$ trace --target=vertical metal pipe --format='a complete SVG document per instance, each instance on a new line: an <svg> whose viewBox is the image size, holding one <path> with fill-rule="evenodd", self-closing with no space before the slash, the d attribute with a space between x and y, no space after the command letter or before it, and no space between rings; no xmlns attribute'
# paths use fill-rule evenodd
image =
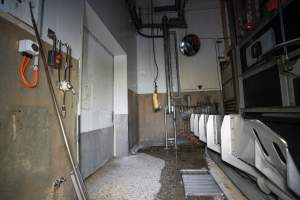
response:
<svg viewBox="0 0 300 200"><path fill-rule="evenodd" d="M180 96L181 90L180 76L179 69L178 53L177 33L174 31L173 31L169 33L173 34L174 40L175 56L176 73L177 83L177 96Z"/></svg>
<svg viewBox="0 0 300 200"><path fill-rule="evenodd" d="M168 137L167 122L167 112L168 114L167 108L168 110L167 105L164 110L164 122L165 136L165 149L168 149Z"/></svg>
<svg viewBox="0 0 300 200"><path fill-rule="evenodd" d="M168 65L169 71L170 89L171 101L172 103L172 97L174 89L173 88L173 74L172 63L171 48L171 40L170 33L169 31L168 46L168 57L169 61Z"/></svg>
<svg viewBox="0 0 300 200"><path fill-rule="evenodd" d="M176 108L177 107L173 106L173 119L174 133L174 144L176 150L177 148L177 134L176 119Z"/></svg>
<svg viewBox="0 0 300 200"><path fill-rule="evenodd" d="M169 35L168 24L168 19L165 15L162 20L163 27L164 45L164 51L165 69L166 84L167 96L167 113L170 113L171 111L171 98L170 81L170 73L169 68L170 64L169 55Z"/></svg>

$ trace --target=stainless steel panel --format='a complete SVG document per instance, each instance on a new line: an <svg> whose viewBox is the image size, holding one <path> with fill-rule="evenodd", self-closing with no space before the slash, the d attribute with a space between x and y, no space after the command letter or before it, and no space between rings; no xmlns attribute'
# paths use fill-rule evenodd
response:
<svg viewBox="0 0 300 200"><path fill-rule="evenodd" d="M197 174L199 175L182 175L183 182L184 184L185 196L224 196L224 194L223 192L217 184L214 179L210 174L205 174L201 175Z"/></svg>

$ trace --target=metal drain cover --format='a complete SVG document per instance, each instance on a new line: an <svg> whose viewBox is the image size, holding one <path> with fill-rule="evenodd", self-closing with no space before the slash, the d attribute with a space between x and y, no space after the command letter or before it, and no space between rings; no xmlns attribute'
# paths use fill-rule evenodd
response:
<svg viewBox="0 0 300 200"><path fill-rule="evenodd" d="M182 174L183 184L184 184L185 196L198 196L203 197L220 196L224 196L224 194L214 179L210 174Z"/></svg>

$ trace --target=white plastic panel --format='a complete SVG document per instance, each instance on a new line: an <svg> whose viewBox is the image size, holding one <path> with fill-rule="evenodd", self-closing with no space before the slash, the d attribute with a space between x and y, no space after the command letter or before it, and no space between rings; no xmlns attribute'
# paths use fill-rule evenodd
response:
<svg viewBox="0 0 300 200"><path fill-rule="evenodd" d="M249 123L249 120L245 120L241 118L239 119L237 123L234 124L237 131L233 132L233 136L234 140L232 140L232 154L236 157L253 166L254 166L255 160L255 140L252 134L252 129Z"/></svg>
<svg viewBox="0 0 300 200"><path fill-rule="evenodd" d="M234 139L234 134L239 133L240 129L236 127L240 127L239 123L240 123L242 119L240 115L225 115L224 118L221 128L221 157L223 161L239 169L256 178L257 179L262 177L260 175L255 168L251 166L234 156L232 152L232 142Z"/></svg>
<svg viewBox="0 0 300 200"><path fill-rule="evenodd" d="M204 114L203 113L200 117L199 122L199 138L201 141L206 143L207 142L207 138L206 134L207 135L206 131L207 131L206 129L208 117L208 115Z"/></svg>
<svg viewBox="0 0 300 200"><path fill-rule="evenodd" d="M190 131L193 132L194 132L194 122L195 114L191 114L190 119Z"/></svg>
<svg viewBox="0 0 300 200"><path fill-rule="evenodd" d="M221 127L223 119L223 116L219 115L209 115L207 123L207 147L212 150L216 152L221 153Z"/></svg>
<svg viewBox="0 0 300 200"><path fill-rule="evenodd" d="M193 126L194 130L194 134L195 136L199 137L199 122L200 114L195 114L194 121L194 125Z"/></svg>
<svg viewBox="0 0 300 200"><path fill-rule="evenodd" d="M289 188L296 194L300 197L300 175L299 171L294 162L291 155L290 154L288 150L287 153L287 183Z"/></svg>
<svg viewBox="0 0 300 200"><path fill-rule="evenodd" d="M236 136L243 132L243 128L245 121L240 115L226 115L224 118L221 129L221 157L223 161L254 177L260 189L264 192L268 194L272 192L277 195L278 195L279 199L290 199L288 200L296 199L290 193L287 189L286 183L283 184L284 181L277 175L280 173L276 173L276 169L270 165L269 160L264 154L260 144L259 144L258 140L255 140L255 167L248 164L235 156L236 152L234 152L233 147L233 142L238 142L234 140L236 140ZM257 166L262 173L258 172ZM277 182L274 182L275 178ZM268 180L271 178L272 181ZM267 134L266 132L262 134ZM263 137L268 137L267 135Z"/></svg>
<svg viewBox="0 0 300 200"><path fill-rule="evenodd" d="M270 179L270 180L284 191L287 190L286 181L287 168L286 164L287 156L286 154L287 150L287 143L275 133L268 127L258 120L251 120L250 124L252 128L252 133L255 140L255 167L262 173Z"/></svg>

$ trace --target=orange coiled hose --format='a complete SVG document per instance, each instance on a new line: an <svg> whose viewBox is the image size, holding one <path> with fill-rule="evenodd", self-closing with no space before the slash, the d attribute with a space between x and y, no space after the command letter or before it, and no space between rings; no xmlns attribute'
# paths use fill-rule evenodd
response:
<svg viewBox="0 0 300 200"><path fill-rule="evenodd" d="M20 73L22 80L23 83L25 87L30 88L34 88L36 87L38 83L39 77L38 69L33 69L34 73L34 78L33 83L31 83L26 79L25 74L27 67L30 61L30 58L26 56L24 56L23 59L20 69Z"/></svg>

